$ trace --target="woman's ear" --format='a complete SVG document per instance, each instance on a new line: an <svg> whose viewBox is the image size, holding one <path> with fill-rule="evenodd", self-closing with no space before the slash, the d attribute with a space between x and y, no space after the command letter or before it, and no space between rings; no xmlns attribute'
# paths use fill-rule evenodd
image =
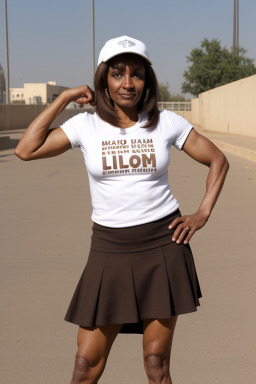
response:
<svg viewBox="0 0 256 384"><path fill-rule="evenodd" d="M108 87L106 88L105 89L105 94L108 99L111 100L111 97L110 96Z"/></svg>

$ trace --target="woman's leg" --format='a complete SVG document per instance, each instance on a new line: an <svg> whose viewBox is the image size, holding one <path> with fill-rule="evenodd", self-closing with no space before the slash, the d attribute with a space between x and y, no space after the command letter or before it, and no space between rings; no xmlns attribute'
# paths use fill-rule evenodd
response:
<svg viewBox="0 0 256 384"><path fill-rule="evenodd" d="M75 360L75 365L71 384L96 384L102 374L112 345L122 325L109 325L105 326L91 328L79 327L78 335L77 339L78 347Z"/></svg>
<svg viewBox="0 0 256 384"><path fill-rule="evenodd" d="M158 320L148 319L144 320L143 350L144 364L147 376L148 376L149 384L172 384L169 368L171 351L173 336L177 319L177 315L169 319Z"/></svg>

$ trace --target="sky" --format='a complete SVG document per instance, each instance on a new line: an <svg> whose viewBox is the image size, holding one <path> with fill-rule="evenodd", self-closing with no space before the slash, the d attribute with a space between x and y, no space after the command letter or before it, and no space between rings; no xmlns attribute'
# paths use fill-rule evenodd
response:
<svg viewBox="0 0 256 384"><path fill-rule="evenodd" d="M183 73L188 67L187 59L192 49L199 46L204 38L220 40L223 47L230 48L233 43L233 0L127 0L94 0L95 20L95 41L96 63L100 50L107 40L117 36L127 35L143 41L148 47L149 55L160 83L169 83L169 89L172 94L181 93L181 85L184 80ZM42 1L32 0L7 0L8 22L10 87L23 87L24 83L56 81L58 85L72 87L84 84L92 85L93 81L92 46L92 0L46 0ZM241 0L239 6L239 45L247 50L247 56L254 59L256 65L256 45L255 41L256 33L256 0ZM4 5L4 0L0 0L0 63L5 70Z"/></svg>

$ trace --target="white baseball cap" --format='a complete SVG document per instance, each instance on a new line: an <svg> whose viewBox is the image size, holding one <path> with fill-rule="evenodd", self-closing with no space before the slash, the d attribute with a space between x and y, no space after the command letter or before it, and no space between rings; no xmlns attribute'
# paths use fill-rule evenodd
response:
<svg viewBox="0 0 256 384"><path fill-rule="evenodd" d="M115 38L107 41L103 47L100 52L98 62L98 66L101 62L105 62L114 57L121 54L127 53L131 53L136 54L144 58L151 64L153 63L150 61L146 45L142 42L136 39L132 38L128 36L120 36L122 37Z"/></svg>

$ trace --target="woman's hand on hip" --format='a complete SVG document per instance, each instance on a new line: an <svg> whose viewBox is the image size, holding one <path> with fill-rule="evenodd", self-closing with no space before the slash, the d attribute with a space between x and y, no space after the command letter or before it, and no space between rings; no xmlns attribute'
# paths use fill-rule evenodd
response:
<svg viewBox="0 0 256 384"><path fill-rule="evenodd" d="M77 87L68 89L64 91L65 94L69 101L70 102L72 101L82 105L85 104L95 105L95 94L93 90L87 85Z"/></svg>
<svg viewBox="0 0 256 384"><path fill-rule="evenodd" d="M183 241L186 245L190 240L196 231L200 229L205 225L207 221L209 216L204 214L203 213L203 212L199 210L195 213L190 215L186 215L179 217L175 218L171 224L170 223L169 229L171 229L175 228L175 230L172 237L172 240L179 244Z"/></svg>

